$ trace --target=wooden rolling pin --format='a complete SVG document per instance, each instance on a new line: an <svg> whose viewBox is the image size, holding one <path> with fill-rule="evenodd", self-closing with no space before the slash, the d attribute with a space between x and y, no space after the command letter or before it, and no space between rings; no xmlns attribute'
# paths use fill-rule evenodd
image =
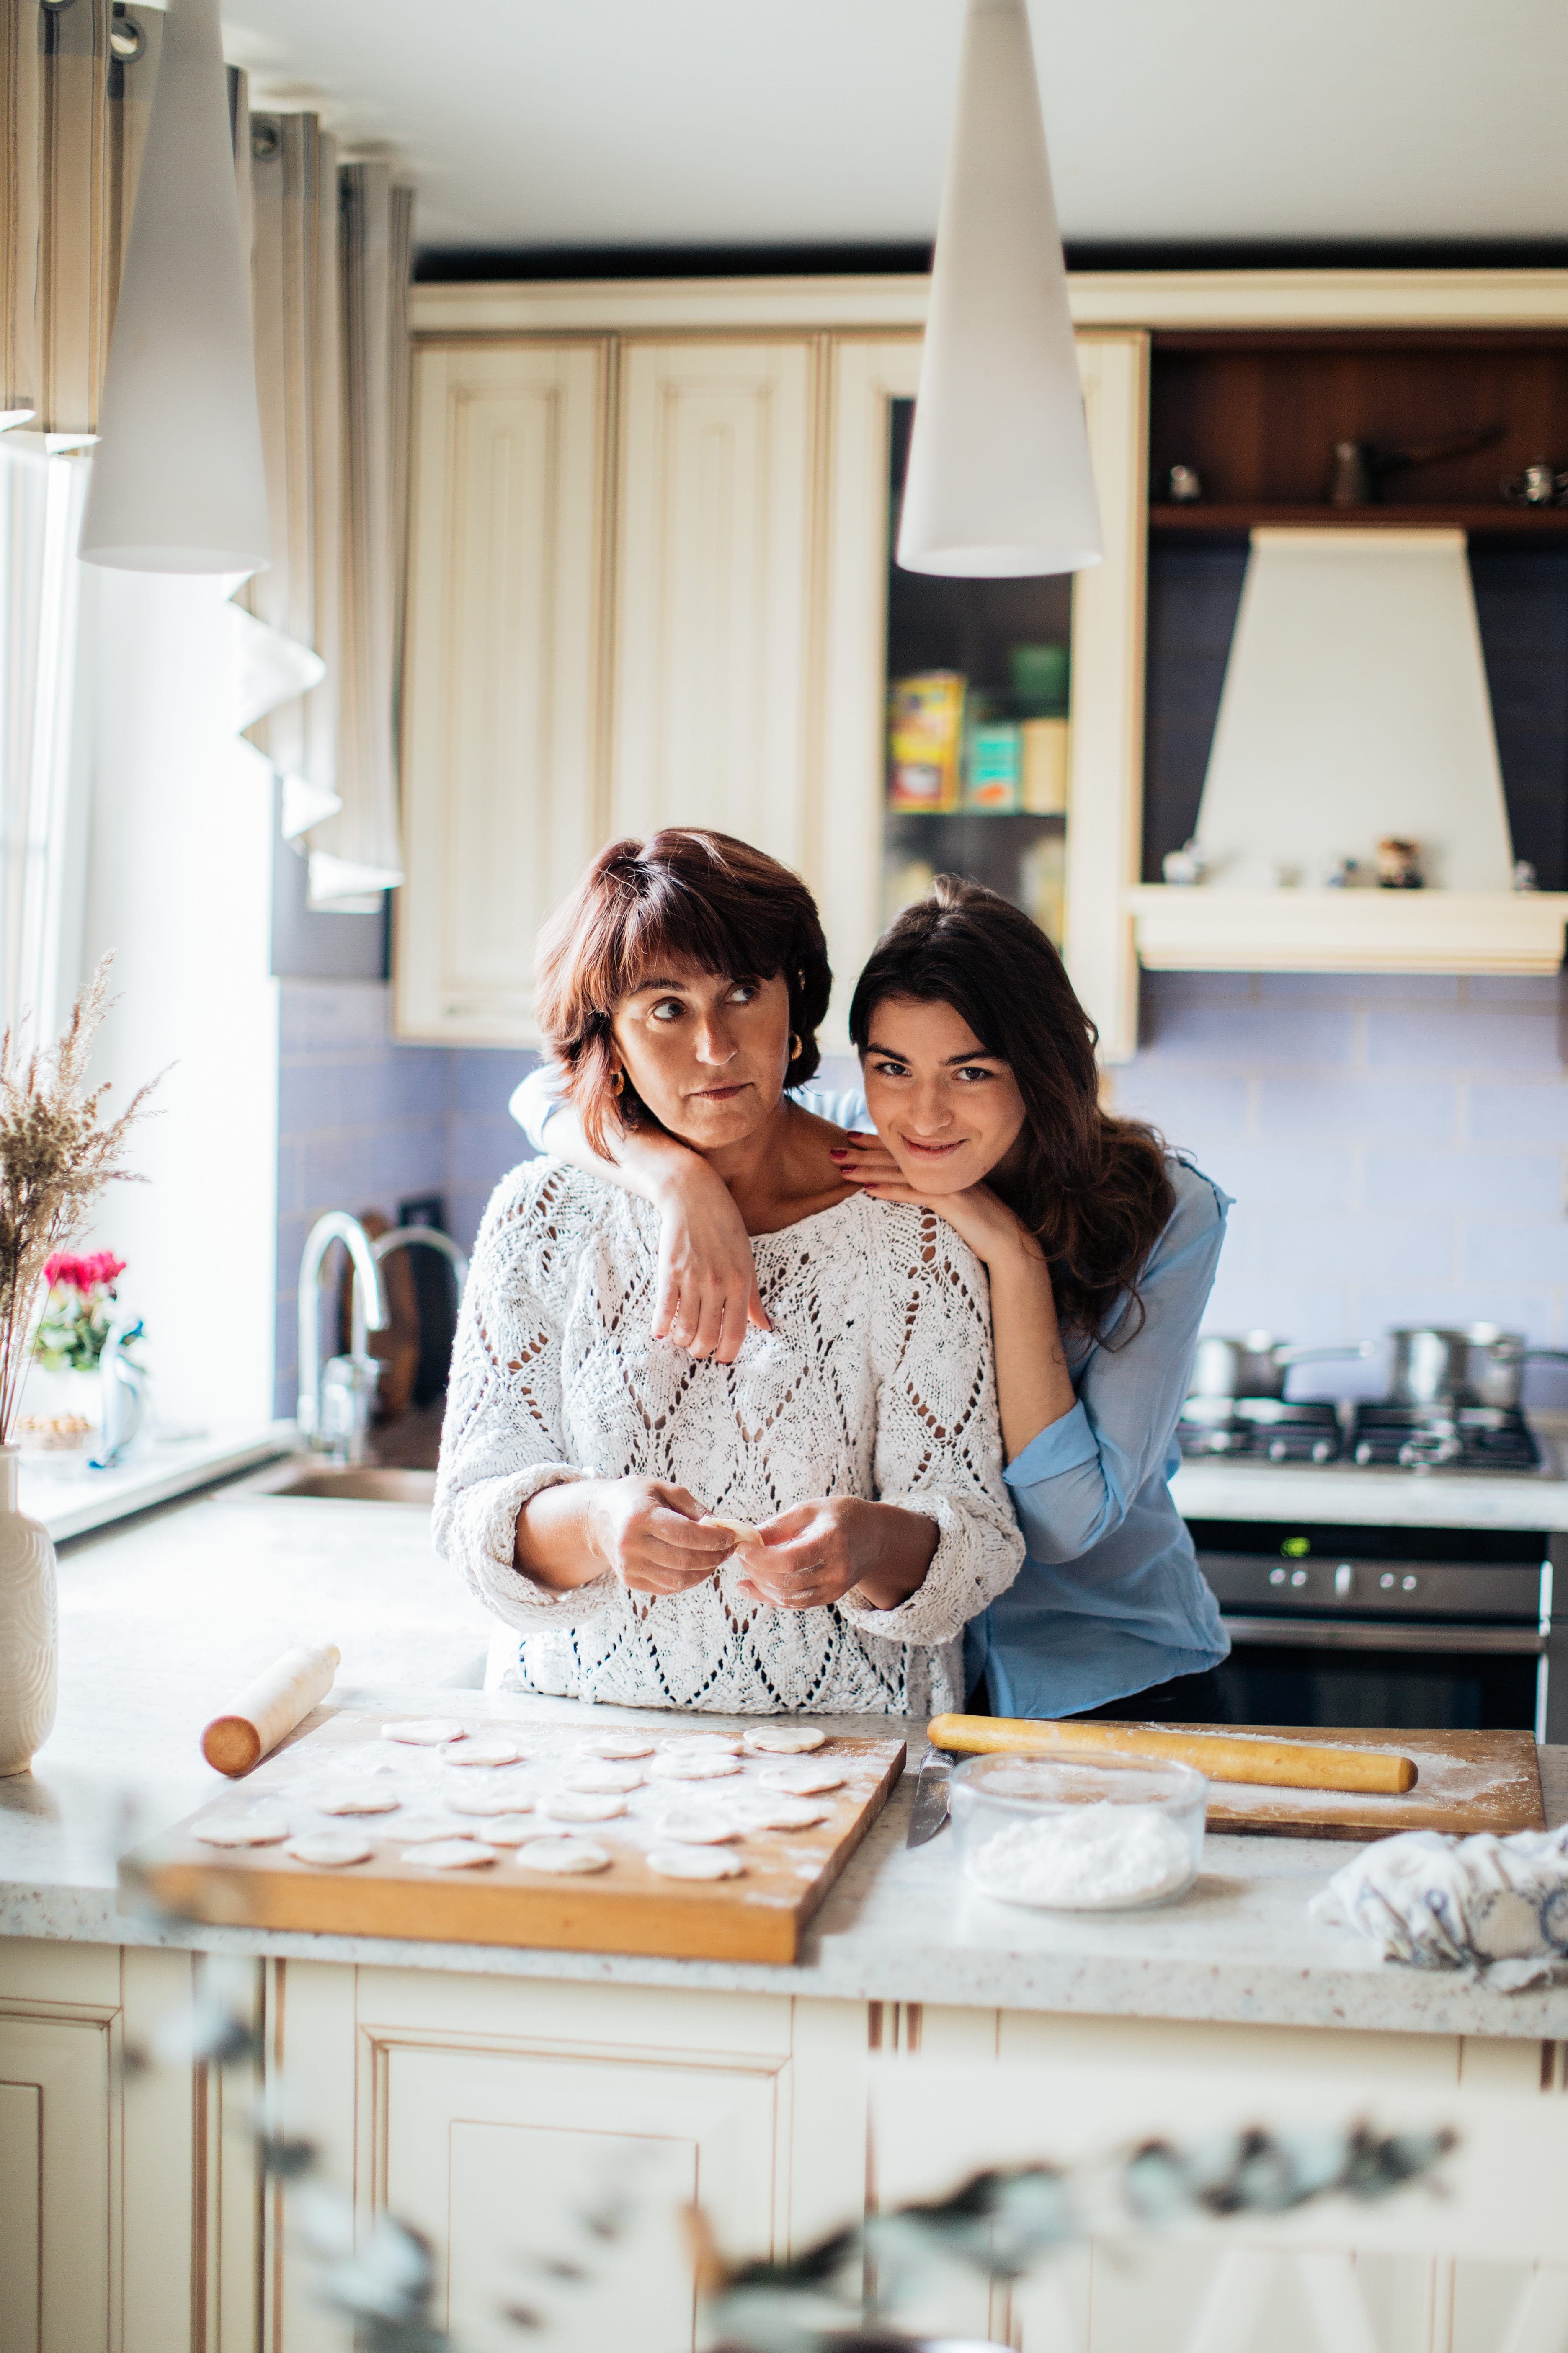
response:
<svg viewBox="0 0 1568 2353"><path fill-rule="evenodd" d="M1090 1759L1109 1754L1173 1761L1192 1767L1214 1781L1402 1796L1416 1785L1417 1768L1415 1760L1394 1752L1335 1746L1269 1737L1164 1730L1121 1723L1002 1719L951 1714L933 1718L927 1728L931 1743L942 1749L976 1754L1002 1752Z"/></svg>
<svg viewBox="0 0 1568 2353"><path fill-rule="evenodd" d="M331 1689L342 1654L334 1644L299 1647L287 1651L239 1694L228 1711L214 1718L204 1729L201 1746L207 1762L233 1778L247 1773L288 1735Z"/></svg>

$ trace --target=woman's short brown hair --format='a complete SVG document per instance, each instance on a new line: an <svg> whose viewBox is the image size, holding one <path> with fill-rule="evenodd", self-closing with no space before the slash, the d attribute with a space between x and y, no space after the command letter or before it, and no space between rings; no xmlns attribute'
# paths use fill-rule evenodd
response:
<svg viewBox="0 0 1568 2353"><path fill-rule="evenodd" d="M627 1080L619 1096L612 1084L616 1063L611 1025L616 1007L651 975L673 960L736 979L783 976L788 988L790 1026L801 1047L787 1067L790 1086L807 1082L819 1067L816 1031L827 1009L832 978L820 917L809 891L793 871L739 839L698 828L669 828L643 841L629 837L611 844L596 857L572 896L542 931L537 955L536 1011L543 1037L565 1070L569 1095L590 1143L602 1153L611 1126L656 1124Z"/></svg>

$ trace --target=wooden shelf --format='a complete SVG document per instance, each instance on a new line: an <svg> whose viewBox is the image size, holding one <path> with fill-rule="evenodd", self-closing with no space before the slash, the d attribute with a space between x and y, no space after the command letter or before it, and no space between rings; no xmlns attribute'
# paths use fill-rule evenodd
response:
<svg viewBox="0 0 1568 2353"><path fill-rule="evenodd" d="M1237 533L1259 526L1374 529L1459 528L1473 535L1490 533L1568 535L1568 508L1544 508L1479 503L1449 504L1384 503L1354 508L1338 508L1324 504L1212 502L1190 504L1152 503L1148 514L1152 533Z"/></svg>
<svg viewBox="0 0 1568 2353"><path fill-rule="evenodd" d="M1388 892L1371 889L1246 892L1206 886L1140 885L1127 892L1140 963L1151 969L1547 975L1557 971L1563 962L1568 892Z"/></svg>

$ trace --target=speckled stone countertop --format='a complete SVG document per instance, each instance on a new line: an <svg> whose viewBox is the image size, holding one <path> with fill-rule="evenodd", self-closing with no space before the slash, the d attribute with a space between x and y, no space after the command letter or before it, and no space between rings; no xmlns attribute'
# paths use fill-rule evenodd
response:
<svg viewBox="0 0 1568 2353"><path fill-rule="evenodd" d="M1179 1904L1148 1913L1068 1918L999 1905L964 1888L948 1834L910 1853L902 1846L912 1778L907 1778L814 1920L800 1966L784 1968L227 1930L140 1918L117 1908L116 1852L192 1810L220 1783L198 1755L199 1728L249 1676L294 1640L335 1640L344 1657L331 1706L448 1711L504 1716L588 1715L571 1703L485 1696L479 1689L489 1622L433 1556L425 1514L408 1507L247 1495L241 1486L184 1502L67 1547L61 1558L61 1700L58 1726L31 1775L0 1780L0 1935L112 1945L156 1943L477 1973L1091 2014L1568 2040L1568 1986L1505 1997L1451 1976L1381 1965L1354 1933L1314 1925L1307 1902L1357 1849L1342 1841L1210 1835L1201 1880ZM1549 1821L1568 1820L1568 1748L1542 1751ZM920 1727L907 1725L912 1765L919 1760Z"/></svg>

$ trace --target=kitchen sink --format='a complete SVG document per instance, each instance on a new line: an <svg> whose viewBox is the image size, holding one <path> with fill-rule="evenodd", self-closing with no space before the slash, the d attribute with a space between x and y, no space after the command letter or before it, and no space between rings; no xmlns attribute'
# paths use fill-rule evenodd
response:
<svg viewBox="0 0 1568 2353"><path fill-rule="evenodd" d="M435 1471L372 1464L342 1464L291 1458L247 1483L247 1491L289 1498L328 1499L392 1503L428 1509L433 1505L436 1480Z"/></svg>

